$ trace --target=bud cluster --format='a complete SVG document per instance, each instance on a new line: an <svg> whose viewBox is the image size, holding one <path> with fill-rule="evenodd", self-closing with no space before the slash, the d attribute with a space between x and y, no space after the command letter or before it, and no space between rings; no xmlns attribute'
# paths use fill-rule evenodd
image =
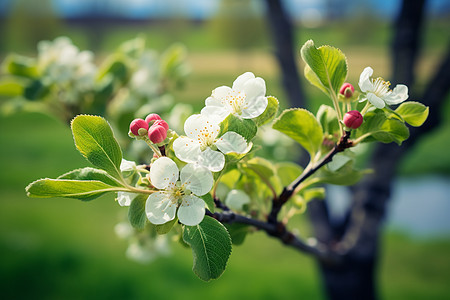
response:
<svg viewBox="0 0 450 300"><path fill-rule="evenodd" d="M137 118L130 123L130 135L134 137L148 138L152 143L157 144L162 143L166 139L169 126L167 122L165 121L157 114L150 114L144 119Z"/></svg>

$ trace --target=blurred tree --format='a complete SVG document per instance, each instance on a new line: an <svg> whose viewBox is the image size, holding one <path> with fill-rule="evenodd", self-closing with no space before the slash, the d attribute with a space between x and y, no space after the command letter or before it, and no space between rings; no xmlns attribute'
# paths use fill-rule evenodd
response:
<svg viewBox="0 0 450 300"><path fill-rule="evenodd" d="M384 218L386 214L391 191L391 184L396 175L397 167L407 151L411 150L421 135L440 125L440 109L450 88L450 46L446 54L436 72L429 81L421 96L412 88L411 99L421 99L424 104L432 108L427 122L421 128L410 128L410 137L401 147L391 144L378 144L371 158L370 167L375 171L353 188L352 203L342 223L331 222L327 201L317 200L310 203L308 210L315 234L320 246L315 250L331 254L323 256L310 251L316 258L320 267L326 292L330 299L377 299L376 274L379 259L380 237ZM415 68L421 44L421 31L424 16L425 0L404 0L393 30L392 47L393 83L403 83L413 88L415 81ZM291 30L289 21L283 13L280 0L267 0L268 10L268 18L274 34L274 40L280 66L283 72L283 79L292 76L298 82L298 78L286 64L296 65L286 47L292 47L290 35ZM288 91L294 87L284 84L291 104L303 103L304 99ZM285 41L281 42L282 27L288 33ZM284 56L279 53L288 53Z"/></svg>

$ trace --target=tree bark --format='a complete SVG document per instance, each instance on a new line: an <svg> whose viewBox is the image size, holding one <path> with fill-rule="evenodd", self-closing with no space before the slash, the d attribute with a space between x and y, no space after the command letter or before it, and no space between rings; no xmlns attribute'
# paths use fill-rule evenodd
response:
<svg viewBox="0 0 450 300"><path fill-rule="evenodd" d="M266 0L267 10L267 17L273 42L275 46L275 53L281 70L282 82L286 95L291 107L305 107L305 97L302 89L296 61L298 55L295 55L294 50L295 49L293 27L290 20L287 15L280 0Z"/></svg>

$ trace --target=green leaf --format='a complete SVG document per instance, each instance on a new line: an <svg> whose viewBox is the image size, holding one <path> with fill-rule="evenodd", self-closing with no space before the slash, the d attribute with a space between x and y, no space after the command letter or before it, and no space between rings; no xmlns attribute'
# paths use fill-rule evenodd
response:
<svg viewBox="0 0 450 300"><path fill-rule="evenodd" d="M45 198L57 197L74 198L84 200L92 200L108 192L120 190L120 188L112 186L100 181L92 180L89 181L83 180L53 179L41 179L32 183L26 187L27 195L30 197Z"/></svg>
<svg viewBox="0 0 450 300"><path fill-rule="evenodd" d="M297 108L283 111L283 112L275 121L272 127L292 138L305 148L309 153L311 157L314 157L315 153L319 150L322 143L323 137L322 127L312 113L304 109Z"/></svg>
<svg viewBox="0 0 450 300"><path fill-rule="evenodd" d="M125 82L128 77L128 70L125 57L121 57L124 55L114 54L107 58L103 64L101 65L97 74L99 80L101 80L110 74L115 79L120 82Z"/></svg>
<svg viewBox="0 0 450 300"><path fill-rule="evenodd" d="M223 120L220 126L221 128L220 135L221 135L228 131L232 131L237 133L244 137L249 143L257 133L257 127L254 121L250 119L242 119L237 117L232 114L231 113L228 117Z"/></svg>
<svg viewBox="0 0 450 300"><path fill-rule="evenodd" d="M312 179L319 180L319 182L337 185L353 185L359 181L362 177L364 175L368 173L367 169L362 171L354 169L354 161L350 160L343 166L339 170L335 171L330 171L327 167L323 167L316 173Z"/></svg>
<svg viewBox="0 0 450 300"><path fill-rule="evenodd" d="M314 199L324 199L326 193L325 188L321 187L317 187L319 188L314 188L306 189L306 190L302 192L302 194L304 201L308 202Z"/></svg>
<svg viewBox="0 0 450 300"><path fill-rule="evenodd" d="M12 54L5 59L3 63L3 69L7 72L12 75L28 78L32 78L33 79L38 77L38 73L36 60L28 57Z"/></svg>
<svg viewBox="0 0 450 300"><path fill-rule="evenodd" d="M58 177L57 179L81 180L91 180L100 181L106 184L119 187L124 186L116 180L107 173L105 171L93 168L87 167L86 168L82 168L71 171Z"/></svg>
<svg viewBox="0 0 450 300"><path fill-rule="evenodd" d="M214 213L215 211L215 205L214 200L211 194L209 193L206 194L200 197L202 199L205 201L207 209L211 212Z"/></svg>
<svg viewBox="0 0 450 300"><path fill-rule="evenodd" d="M83 156L87 158L93 165L107 172L112 176L117 179L121 178L120 166L122 158L122 153L119 145L113 134L112 130L106 120L101 117L85 115L79 115L72 120L71 126L76 146Z"/></svg>
<svg viewBox="0 0 450 300"><path fill-rule="evenodd" d="M278 111L279 107L279 103L278 99L272 96L267 97L268 101L268 105L263 113L259 116L253 119L257 126L261 126L266 124L273 120L275 117Z"/></svg>
<svg viewBox="0 0 450 300"><path fill-rule="evenodd" d="M356 132L356 136L359 137L363 136L365 137L364 141L370 141L370 138L377 140L384 143L388 143L395 142L399 145L405 140L409 137L409 130L405 124L400 120L396 118L388 118L385 112L381 110L377 110L375 111L369 112L364 115L364 121L362 125Z"/></svg>
<svg viewBox="0 0 450 300"><path fill-rule="evenodd" d="M178 221L178 219L176 216L174 219L170 221L160 225L155 225L156 231L160 235L169 233L170 231L173 227Z"/></svg>
<svg viewBox="0 0 450 300"><path fill-rule="evenodd" d="M226 227L231 237L232 243L234 245L240 245L244 242L247 235L250 231L250 227L248 225L244 224L237 223L233 223L231 224L227 224Z"/></svg>
<svg viewBox="0 0 450 300"><path fill-rule="evenodd" d="M24 87L21 83L16 80L14 80L11 78L3 78L0 82L0 94L1 96L12 97L22 95L24 91Z"/></svg>
<svg viewBox="0 0 450 300"><path fill-rule="evenodd" d="M424 123L428 116L429 112L429 107L426 106L418 102L408 101L409 102L404 102L394 111L398 114L403 118L403 120L412 126L416 127L420 126Z"/></svg>
<svg viewBox="0 0 450 300"><path fill-rule="evenodd" d="M43 81L37 79L32 81L24 88L24 97L29 100L36 100L44 98L49 92L49 88L45 85L44 86Z"/></svg>
<svg viewBox="0 0 450 300"><path fill-rule="evenodd" d="M231 253L231 239L229 234L225 227L216 220L206 215L202 222L196 226L184 226L183 231L183 240L192 247L193 257L193 271L199 278L206 281L219 278L225 270L228 259Z"/></svg>
<svg viewBox="0 0 450 300"><path fill-rule="evenodd" d="M287 186L293 182L296 178L302 174L303 170L303 168L296 164L292 162L281 162L283 163L278 163L275 165L276 171L277 169L277 174L280 180L281 185L283 186Z"/></svg>
<svg viewBox="0 0 450 300"><path fill-rule="evenodd" d="M274 175L274 170L273 166L270 161L260 157L255 157L251 159L242 164L242 168L251 170L251 171L255 173L259 176L268 179Z"/></svg>
<svg viewBox="0 0 450 300"><path fill-rule="evenodd" d="M305 76L311 83L323 91L327 94L333 93L337 94L345 80L347 75L347 63L345 55L339 49L329 46L323 46L316 48L313 41L310 40L305 43L301 49L301 56L307 65L305 68Z"/></svg>
<svg viewBox="0 0 450 300"><path fill-rule="evenodd" d="M324 133L332 134L339 131L339 126L337 114L335 110L331 107L327 105L321 105L317 113L316 117L317 119L320 123L323 129Z"/></svg>
<svg viewBox="0 0 450 300"><path fill-rule="evenodd" d="M128 213L128 218L131 225L135 228L139 230L140 230L144 229L147 219L145 211L145 204L148 197L148 195L138 194L132 201L129 208Z"/></svg>

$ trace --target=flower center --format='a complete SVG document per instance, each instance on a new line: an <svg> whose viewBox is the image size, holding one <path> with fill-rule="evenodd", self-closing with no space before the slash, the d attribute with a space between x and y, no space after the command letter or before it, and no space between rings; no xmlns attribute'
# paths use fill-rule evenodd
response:
<svg viewBox="0 0 450 300"><path fill-rule="evenodd" d="M198 132L196 136L197 141L200 145L200 147L202 151L209 147L213 145L220 130L221 129L217 127L212 124L208 121L206 121L206 125L203 126Z"/></svg>
<svg viewBox="0 0 450 300"><path fill-rule="evenodd" d="M383 97L391 93L390 86L390 82L388 81L384 81L383 78L379 77L375 79L372 79L372 82L374 86L374 90L373 92L376 96L381 97Z"/></svg>
<svg viewBox="0 0 450 300"><path fill-rule="evenodd" d="M244 104L246 96L246 95L243 91L239 92L232 90L222 101L222 103L229 107L232 113L241 114Z"/></svg>

